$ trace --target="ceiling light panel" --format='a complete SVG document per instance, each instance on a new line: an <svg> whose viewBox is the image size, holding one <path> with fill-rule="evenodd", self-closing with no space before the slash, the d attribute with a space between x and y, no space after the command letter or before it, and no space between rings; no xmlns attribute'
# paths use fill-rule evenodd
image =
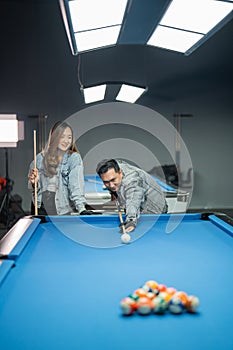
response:
<svg viewBox="0 0 233 350"><path fill-rule="evenodd" d="M137 101L139 98L146 90L145 88L142 88L134 86L123 84L122 84L121 88L116 98L116 100L120 101L133 103Z"/></svg>
<svg viewBox="0 0 233 350"><path fill-rule="evenodd" d="M78 51L79 52L85 51L111 45L115 45L118 39L119 34L124 16L127 0L72 0L68 2L73 30L73 35L74 35Z"/></svg>
<svg viewBox="0 0 233 350"><path fill-rule="evenodd" d="M99 29L88 31L80 32L75 34L75 38L79 53L80 52L87 51L95 48L96 49L101 47L108 46L115 44L118 38L118 37L120 30L120 26L113 26L115 27L110 27Z"/></svg>
<svg viewBox="0 0 233 350"><path fill-rule="evenodd" d="M164 16L163 17L160 23L162 25L178 28L185 30L192 31L205 34L211 30L214 27L225 17L231 12L233 8L233 4L228 2L212 0L173 0Z"/></svg>
<svg viewBox="0 0 233 350"><path fill-rule="evenodd" d="M160 26L158 26L148 42L148 45L156 46L162 48L177 51L182 53L186 52L186 51L204 36L201 34L194 33L180 30L172 28Z"/></svg>
<svg viewBox="0 0 233 350"><path fill-rule="evenodd" d="M106 84L102 84L102 85L95 86L83 89L85 102L86 104L91 103L98 101L103 100L105 96L106 86Z"/></svg>
<svg viewBox="0 0 233 350"><path fill-rule="evenodd" d="M232 16L233 2L217 0L173 0L155 30L152 34L147 43L147 44L170 50L181 52L188 55L207 40L212 35L224 25Z"/></svg>
<svg viewBox="0 0 233 350"><path fill-rule="evenodd" d="M122 23L127 2L127 0L74 0L69 2L70 11L74 32L94 29L109 26L120 24Z"/></svg>

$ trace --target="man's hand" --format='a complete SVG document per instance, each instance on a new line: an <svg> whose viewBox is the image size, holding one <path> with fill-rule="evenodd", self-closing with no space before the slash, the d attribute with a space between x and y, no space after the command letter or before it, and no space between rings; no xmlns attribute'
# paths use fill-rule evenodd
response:
<svg viewBox="0 0 233 350"><path fill-rule="evenodd" d="M125 223L121 223L120 225L120 229L122 233L123 231L123 225L125 229L124 231L127 233L131 232L135 229L137 224L137 220L135 219L129 219L131 220L127 220Z"/></svg>

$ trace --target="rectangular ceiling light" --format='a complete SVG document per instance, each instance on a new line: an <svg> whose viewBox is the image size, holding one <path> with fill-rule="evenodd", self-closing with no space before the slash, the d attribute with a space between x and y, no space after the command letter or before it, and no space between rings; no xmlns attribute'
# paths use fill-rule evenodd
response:
<svg viewBox="0 0 233 350"><path fill-rule="evenodd" d="M115 45L117 41L121 26L124 16L127 0L73 0L68 2L73 33L76 41L78 52L80 52L97 48L104 46Z"/></svg>
<svg viewBox="0 0 233 350"><path fill-rule="evenodd" d="M159 26L158 26L155 31L154 33L148 42L149 45L151 45L163 48L180 52L184 53L185 52L198 41L203 37L203 35L186 31L179 30L174 28Z"/></svg>
<svg viewBox="0 0 233 350"><path fill-rule="evenodd" d="M85 31L77 33L75 35L76 44L79 52L87 51L96 48L104 47L105 46L109 46L117 42L118 37L120 30L121 26L112 26L114 27L110 27L93 30L89 31Z"/></svg>
<svg viewBox="0 0 233 350"><path fill-rule="evenodd" d="M229 15L233 8L233 3L228 1L206 0L173 0L167 10L155 31L152 35L148 42L149 45L157 46L176 51L183 52L183 53L188 50L199 41L205 37L214 28ZM182 42L178 41L182 40Z"/></svg>
<svg viewBox="0 0 233 350"><path fill-rule="evenodd" d="M104 99L105 95L106 88L106 84L102 84L104 85L92 86L94 87L85 88L83 89L84 95L84 99L86 104L96 102Z"/></svg>
<svg viewBox="0 0 233 350"><path fill-rule="evenodd" d="M226 2L213 0L173 0L169 8L163 17L160 23L162 25L173 27L189 31L205 34L218 24L225 16L229 14L233 8L232 4Z"/></svg>
<svg viewBox="0 0 233 350"><path fill-rule="evenodd" d="M135 103L139 98L146 90L146 88L143 88L129 85L123 84L116 98L116 100L126 102Z"/></svg>

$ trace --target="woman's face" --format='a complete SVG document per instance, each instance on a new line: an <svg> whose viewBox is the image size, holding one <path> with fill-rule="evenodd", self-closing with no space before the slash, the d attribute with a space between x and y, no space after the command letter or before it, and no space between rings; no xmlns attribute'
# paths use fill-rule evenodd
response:
<svg viewBox="0 0 233 350"><path fill-rule="evenodd" d="M60 138L58 145L58 149L64 152L66 152L70 147L72 143L72 132L70 128L68 126L64 131Z"/></svg>

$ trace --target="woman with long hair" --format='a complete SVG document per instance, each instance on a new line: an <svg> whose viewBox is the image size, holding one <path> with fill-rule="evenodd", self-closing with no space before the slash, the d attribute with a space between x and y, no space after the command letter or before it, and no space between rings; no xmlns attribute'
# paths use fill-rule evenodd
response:
<svg viewBox="0 0 233 350"><path fill-rule="evenodd" d="M37 198L38 215L66 215L75 212L84 215L89 215L93 213L85 209L86 201L84 195L84 179L83 162L80 154L75 144L72 127L65 122L58 122L50 129L48 140L45 149L36 156L36 169L34 166L34 161L31 162L29 170L29 188L32 192L32 212L35 198ZM35 194L35 186L37 190L37 197ZM34 185L36 181L37 186Z"/></svg>

